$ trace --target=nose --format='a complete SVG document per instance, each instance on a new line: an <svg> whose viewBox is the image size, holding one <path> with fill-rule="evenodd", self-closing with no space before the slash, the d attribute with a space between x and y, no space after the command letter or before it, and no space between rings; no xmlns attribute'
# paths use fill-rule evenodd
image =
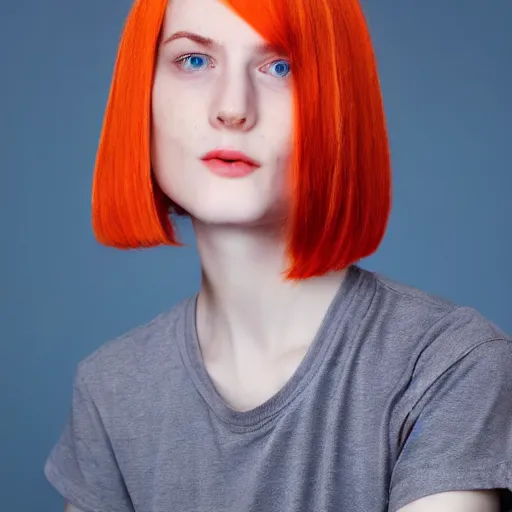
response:
<svg viewBox="0 0 512 512"><path fill-rule="evenodd" d="M241 131L243 132L251 130L256 123L257 119L256 91L251 79L246 71L235 72L226 70L227 72L220 76L217 83L213 101L211 106L210 119L210 124L215 128L221 130Z"/></svg>
<svg viewBox="0 0 512 512"><path fill-rule="evenodd" d="M224 126L228 129L238 129L242 128L246 125L247 121L247 117L239 114L222 111L217 116L216 122L217 120L218 125Z"/></svg>

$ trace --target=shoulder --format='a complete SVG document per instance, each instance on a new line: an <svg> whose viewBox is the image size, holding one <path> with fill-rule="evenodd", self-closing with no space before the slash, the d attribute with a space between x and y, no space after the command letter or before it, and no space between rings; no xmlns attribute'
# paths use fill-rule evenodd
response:
<svg viewBox="0 0 512 512"><path fill-rule="evenodd" d="M79 363L76 372L76 380L90 389L93 396L95 389L103 393L108 390L137 386L151 378L155 378L163 372L172 371L172 367L177 364L178 356L178 338L184 324L186 313L194 299L192 297L183 300L178 303L170 310L160 314L146 324L140 325L120 336L105 343Z"/></svg>
<svg viewBox="0 0 512 512"><path fill-rule="evenodd" d="M512 348L512 337L474 308L456 304L444 298L392 280L379 274L371 274L375 282L373 321L379 325L379 331L393 349L402 355L412 374L426 383L432 382L449 369L474 351L485 365L485 359L497 361Z"/></svg>
<svg viewBox="0 0 512 512"><path fill-rule="evenodd" d="M376 273L371 275L375 281L375 300L379 313L403 328L415 331L418 335L425 337L425 341L448 335L452 339L457 339L461 342L469 338L476 341L483 341L495 339L511 339L509 335L474 308L455 303L445 298L393 280Z"/></svg>

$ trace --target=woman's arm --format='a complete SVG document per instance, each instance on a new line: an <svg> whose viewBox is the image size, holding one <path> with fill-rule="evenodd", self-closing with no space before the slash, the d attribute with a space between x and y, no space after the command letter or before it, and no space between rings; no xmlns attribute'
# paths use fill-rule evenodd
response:
<svg viewBox="0 0 512 512"><path fill-rule="evenodd" d="M498 493L494 490L483 490L479 491L455 491L436 494L425 497L410 503L397 512L495 512L499 512L500 508Z"/></svg>

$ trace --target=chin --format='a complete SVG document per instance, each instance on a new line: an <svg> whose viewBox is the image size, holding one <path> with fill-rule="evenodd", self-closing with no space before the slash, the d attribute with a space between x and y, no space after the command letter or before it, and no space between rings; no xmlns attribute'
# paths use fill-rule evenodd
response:
<svg viewBox="0 0 512 512"><path fill-rule="evenodd" d="M205 208L194 209L190 213L193 219L201 223L209 225L250 227L264 224L268 216L264 211L251 210L247 208L242 209L228 208L224 207L207 209Z"/></svg>
<svg viewBox="0 0 512 512"><path fill-rule="evenodd" d="M200 205L196 204L187 205L186 209L189 213L194 221L207 225L238 227L251 227L271 225L275 224L284 216L279 214L275 207L270 204L254 203L232 200L228 202L214 201L204 202Z"/></svg>

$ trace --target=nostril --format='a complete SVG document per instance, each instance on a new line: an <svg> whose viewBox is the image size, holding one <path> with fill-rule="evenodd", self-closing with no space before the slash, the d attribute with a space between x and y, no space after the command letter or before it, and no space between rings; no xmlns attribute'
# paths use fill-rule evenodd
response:
<svg viewBox="0 0 512 512"><path fill-rule="evenodd" d="M234 127L243 126L246 122L246 117L229 114L221 114L217 116L218 123L219 122L223 124L228 127Z"/></svg>

